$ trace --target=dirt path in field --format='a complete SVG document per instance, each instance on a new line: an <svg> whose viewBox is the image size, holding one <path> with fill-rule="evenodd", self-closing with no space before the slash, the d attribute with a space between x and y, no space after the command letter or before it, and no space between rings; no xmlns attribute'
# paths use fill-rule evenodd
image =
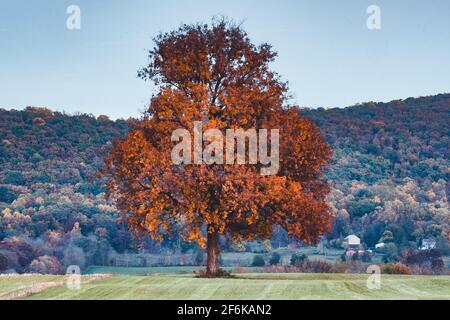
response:
<svg viewBox="0 0 450 320"><path fill-rule="evenodd" d="M63 286L66 284L67 279L63 278L62 280L54 281L49 281L37 283L27 286L22 287L6 293L0 294L0 300L17 300L23 299L33 294L36 294L44 291L48 289ZM95 275L83 276L80 284L87 284L93 282L93 281L112 277L112 274L93 274Z"/></svg>

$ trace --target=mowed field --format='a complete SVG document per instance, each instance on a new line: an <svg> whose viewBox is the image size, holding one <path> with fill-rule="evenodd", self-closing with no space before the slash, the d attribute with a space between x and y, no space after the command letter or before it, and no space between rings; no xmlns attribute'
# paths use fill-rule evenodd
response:
<svg viewBox="0 0 450 320"><path fill-rule="evenodd" d="M377 290L369 290L366 285L367 275L337 274L238 274L234 279L212 279L196 278L189 274L159 274L155 273L146 276L126 275L115 275L109 278L97 280L87 284L82 284L80 290L72 290L63 285L30 295L25 299L158 299L176 299L180 300L197 299L343 299L450 299L450 276L412 276L382 275L381 282L381 288ZM18 286L23 286L32 281L38 282L56 279L45 276L33 276L24 281L20 275L4 281L0 278L0 292L4 293Z"/></svg>
<svg viewBox="0 0 450 320"><path fill-rule="evenodd" d="M57 281L61 280L62 276L46 275L38 275L34 276L18 276L8 277L0 276L0 299L14 291L19 290L23 288L27 288L36 284L37 283L48 283Z"/></svg>

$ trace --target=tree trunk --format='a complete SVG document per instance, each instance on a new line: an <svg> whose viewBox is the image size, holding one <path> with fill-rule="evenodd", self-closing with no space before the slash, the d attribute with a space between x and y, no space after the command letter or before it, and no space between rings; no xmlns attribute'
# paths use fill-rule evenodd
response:
<svg viewBox="0 0 450 320"><path fill-rule="evenodd" d="M216 232L212 233L208 233L207 238L207 266L206 275L209 276L217 276L219 273L220 266L219 265L219 258L220 254L219 249L219 234Z"/></svg>

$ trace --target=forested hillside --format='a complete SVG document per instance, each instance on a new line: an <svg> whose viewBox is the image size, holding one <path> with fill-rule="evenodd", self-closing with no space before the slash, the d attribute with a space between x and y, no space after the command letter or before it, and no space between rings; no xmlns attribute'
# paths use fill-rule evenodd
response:
<svg viewBox="0 0 450 320"><path fill-rule="evenodd" d="M148 240L139 241L131 237L124 223L118 220L118 214L113 202L106 200L104 182L98 175L113 138L123 136L129 127L124 120L112 121L105 116L95 117L86 114L68 115L43 108L29 108L22 111L0 109L0 272L9 269L20 271L55 271L71 264L85 266L93 264L108 264L108 253L115 251L119 253L142 250L152 251L198 249L177 239L167 240L162 244ZM339 247L343 237L351 233L359 235L366 247L372 247L379 241L389 243L386 261L396 260L404 248L421 246L424 239L433 239L443 254L449 254L450 214L448 198L450 170L449 150L450 144L450 93L435 96L394 101L387 103L367 103L343 109L304 109L303 114L319 125L333 149L334 161L328 173L328 177L333 186L329 200L335 214L334 228L327 236L329 245ZM277 244L287 241L282 233L276 233Z"/></svg>
<svg viewBox="0 0 450 320"><path fill-rule="evenodd" d="M450 227L450 213L448 200L450 169L449 152L450 148L450 94L443 94L434 96L393 101L388 103L367 103L343 109L332 109L304 110L303 114L316 122L322 129L333 149L335 163L330 167L329 178L334 184L333 190L330 200L336 214L333 232L327 236L339 244L339 237L352 233L359 235L367 247L373 247L378 241L391 242L389 246L391 252L386 259L395 259L403 247L416 247L421 245L423 239L433 239L444 253L449 254L448 246Z"/></svg>

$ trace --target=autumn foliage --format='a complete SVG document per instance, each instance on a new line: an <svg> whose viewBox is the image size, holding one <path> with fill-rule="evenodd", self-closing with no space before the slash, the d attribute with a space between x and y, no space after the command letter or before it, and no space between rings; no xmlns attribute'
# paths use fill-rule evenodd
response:
<svg viewBox="0 0 450 320"><path fill-rule="evenodd" d="M332 218L325 198L329 190L322 174L331 156L331 149L324 141L317 126L301 116L298 108L287 104L287 85L268 67L277 55L269 44L254 46L240 27L222 20L210 25L185 25L175 31L161 34L155 40L155 48L149 52L149 64L138 73L141 78L154 81L158 91L152 98L148 110L140 120L133 123L133 127L124 140L116 140L108 161L107 169L111 176L109 187L135 235L148 235L157 240L178 232L186 241L194 241L208 250L207 275L219 274L219 236L233 240L267 239L271 237L274 226L282 226L290 236L311 243L330 228ZM215 128L220 129L280 129L280 169L276 175L264 176L259 173L260 164L233 165L221 164L208 165L204 164L174 165L171 159L172 142L171 135L174 130L182 128L192 131L195 121L201 121L204 129Z"/></svg>

